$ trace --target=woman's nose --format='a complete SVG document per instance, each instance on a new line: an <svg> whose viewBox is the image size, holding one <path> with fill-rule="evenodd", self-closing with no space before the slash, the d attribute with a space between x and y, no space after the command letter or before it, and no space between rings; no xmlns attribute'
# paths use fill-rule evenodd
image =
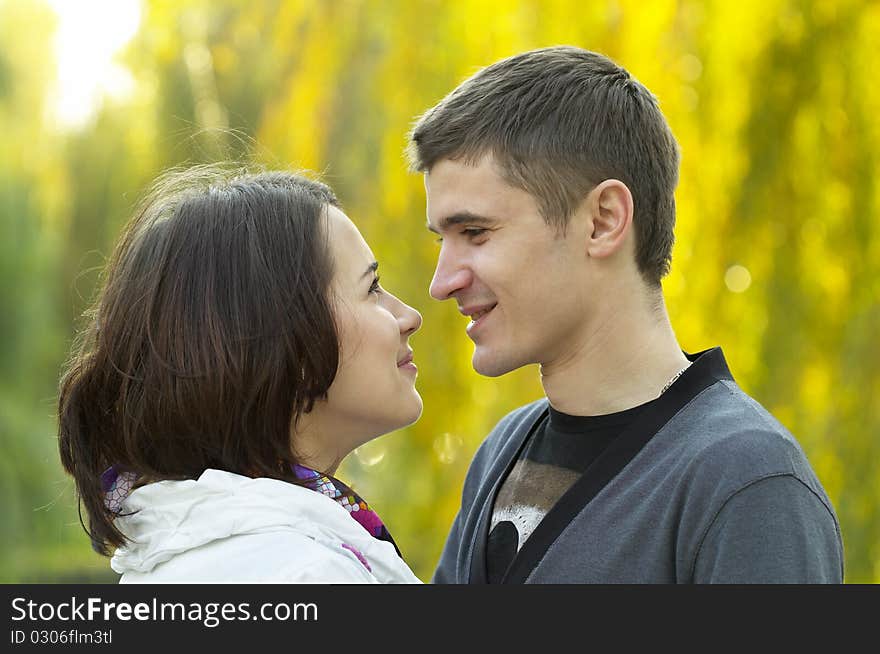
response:
<svg viewBox="0 0 880 654"><path fill-rule="evenodd" d="M416 332L420 327L422 323L422 316L418 311L401 301L401 311L398 317L398 322L400 326L401 334L408 336Z"/></svg>

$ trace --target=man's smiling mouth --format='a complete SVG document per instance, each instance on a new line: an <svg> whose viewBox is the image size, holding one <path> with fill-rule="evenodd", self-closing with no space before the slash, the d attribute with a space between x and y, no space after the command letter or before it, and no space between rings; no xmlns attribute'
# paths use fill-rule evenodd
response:
<svg viewBox="0 0 880 654"><path fill-rule="evenodd" d="M481 322L497 305L497 303L489 305L476 306L460 308L460 312L471 319L467 327L467 332L469 333L478 326Z"/></svg>
<svg viewBox="0 0 880 654"><path fill-rule="evenodd" d="M475 322L481 318L483 316L489 313L492 309L490 307L489 309L485 309L477 312L473 314L471 314L471 319L474 323Z"/></svg>

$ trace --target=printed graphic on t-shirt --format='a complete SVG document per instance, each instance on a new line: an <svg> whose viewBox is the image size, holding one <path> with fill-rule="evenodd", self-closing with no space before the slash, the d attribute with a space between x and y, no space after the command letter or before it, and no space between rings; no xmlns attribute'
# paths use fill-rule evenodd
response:
<svg viewBox="0 0 880 654"><path fill-rule="evenodd" d="M514 504L514 505L502 508L493 515L492 528L494 531L495 526L503 522L508 522L514 527L517 537L516 549L518 550L522 547L522 543L528 538L546 514L545 510L539 507L520 504Z"/></svg>
<svg viewBox="0 0 880 654"><path fill-rule="evenodd" d="M489 535L486 545L486 570L489 583L500 583L519 552L547 514L598 458L613 439L619 435L651 402L621 412L597 416L575 416L563 414L549 407L549 416L538 423L509 475L504 481L494 503Z"/></svg>
<svg viewBox="0 0 880 654"><path fill-rule="evenodd" d="M578 472L549 464L536 462L528 459L523 459L517 462L497 497L490 527L490 535L500 523L510 522L516 532L515 552L519 550L549 510L580 476Z"/></svg>

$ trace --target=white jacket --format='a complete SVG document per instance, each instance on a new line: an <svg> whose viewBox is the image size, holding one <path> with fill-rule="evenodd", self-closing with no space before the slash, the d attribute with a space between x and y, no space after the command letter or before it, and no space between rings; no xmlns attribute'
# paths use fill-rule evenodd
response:
<svg viewBox="0 0 880 654"><path fill-rule="evenodd" d="M123 501L122 512L115 525L132 540L113 554L111 568L122 575L121 583L231 582L358 583L421 583L389 543L372 537L342 506L322 494L293 484L268 478L252 478L208 468L197 480L155 482L135 490Z"/></svg>

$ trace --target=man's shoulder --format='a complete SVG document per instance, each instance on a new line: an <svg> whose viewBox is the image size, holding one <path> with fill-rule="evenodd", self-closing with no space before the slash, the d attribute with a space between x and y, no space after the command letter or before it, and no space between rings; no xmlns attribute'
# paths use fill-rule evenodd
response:
<svg viewBox="0 0 880 654"><path fill-rule="evenodd" d="M759 403L733 382L724 380L707 389L678 413L664 428L677 435L673 440L679 450L677 454L688 466L693 476L711 480L712 485L729 484L733 487L742 487L759 479L779 475L791 475L818 492L824 494L803 450L794 436Z"/></svg>

